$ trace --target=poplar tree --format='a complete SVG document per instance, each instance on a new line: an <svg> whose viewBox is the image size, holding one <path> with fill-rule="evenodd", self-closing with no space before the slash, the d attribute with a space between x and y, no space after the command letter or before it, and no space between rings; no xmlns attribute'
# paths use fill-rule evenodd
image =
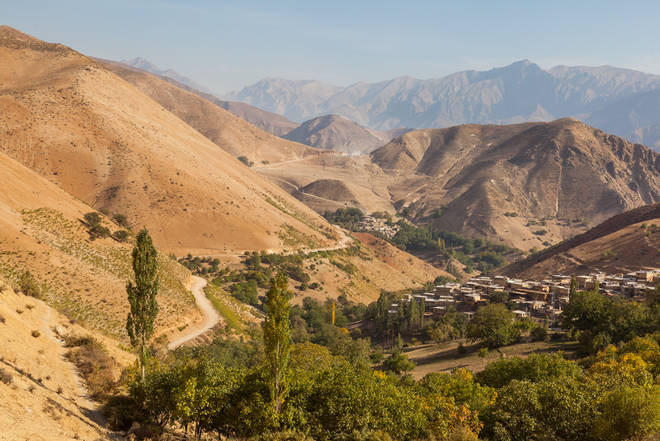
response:
<svg viewBox="0 0 660 441"><path fill-rule="evenodd" d="M573 297L577 292L577 286L578 286L576 277L574 275L571 280L569 292L569 299L573 298Z"/></svg>
<svg viewBox="0 0 660 441"><path fill-rule="evenodd" d="M132 253L132 264L135 282L128 281L126 289L130 306L130 311L127 318L126 327L132 345L138 353L143 383L145 379L145 368L147 356L147 345L153 334L155 319L158 313L158 305L156 299L159 282L157 274L157 253L146 228L138 233L135 247Z"/></svg>
<svg viewBox="0 0 660 441"><path fill-rule="evenodd" d="M287 391L287 375L291 346L291 329L289 317L290 306L289 301L290 295L287 289L288 280L285 274L279 273L271 282L271 286L266 297L267 314L262 326L265 350L265 355L270 385L271 399L277 414L281 413L282 407Z"/></svg>

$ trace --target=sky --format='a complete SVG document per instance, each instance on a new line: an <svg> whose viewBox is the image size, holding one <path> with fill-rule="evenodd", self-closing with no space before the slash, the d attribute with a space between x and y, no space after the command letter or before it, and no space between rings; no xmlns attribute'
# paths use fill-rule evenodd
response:
<svg viewBox="0 0 660 441"><path fill-rule="evenodd" d="M421 79L434 78L467 69L485 70L528 58L545 69L559 64L576 65L614 65L660 75L660 1L561 0L492 1L336 0L278 1L237 0L233 1L157 0L58 0L44 1L22 0L0 0L0 22L44 40L64 44L87 55L115 60L143 57L161 68L171 68L220 94L236 90L265 78L311 79L342 86L360 81L375 82L406 75Z"/></svg>

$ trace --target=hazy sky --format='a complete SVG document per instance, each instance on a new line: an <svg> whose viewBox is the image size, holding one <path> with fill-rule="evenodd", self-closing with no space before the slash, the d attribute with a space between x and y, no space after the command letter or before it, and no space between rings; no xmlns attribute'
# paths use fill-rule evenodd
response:
<svg viewBox="0 0 660 441"><path fill-rule="evenodd" d="M559 1L492 1L413 1L336 1L238 0L234 1L152 0L17 1L0 0L0 21L44 40L62 43L88 55L117 60L142 56L162 68L171 68L220 93L240 88L266 77L297 79L314 79L338 85L346 85L359 81L373 82L404 75L420 78L432 78L467 69L487 69L527 58L546 68L558 64L614 65L660 74L660 1Z"/></svg>

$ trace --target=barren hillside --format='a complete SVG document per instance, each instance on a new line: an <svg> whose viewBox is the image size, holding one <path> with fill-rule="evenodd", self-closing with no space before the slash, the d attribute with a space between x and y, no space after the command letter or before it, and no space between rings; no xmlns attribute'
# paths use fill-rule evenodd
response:
<svg viewBox="0 0 660 441"><path fill-rule="evenodd" d="M68 319L39 300L14 292L4 281L0 280L0 331L3 337L0 353L0 439L9 441L20 440L38 440L67 441L75 439L91 440L114 439L112 435L103 425L99 404L89 398L83 380L78 374L75 365L66 359L66 355L71 349L65 348L64 336L93 336L103 342L105 349L118 359L117 368L108 373L109 377L116 380L119 374L119 363L126 365L132 361L130 355L122 351L110 341L70 323Z"/></svg>
<svg viewBox="0 0 660 441"><path fill-rule="evenodd" d="M64 46L46 43L4 26L0 30L0 126L0 149L95 208L125 214L134 226L148 226L158 246L174 253L236 253L248 249L279 249L295 235L297 246L332 244L333 230L321 217L271 183L258 175L136 88L90 59ZM189 93L191 101L206 103L239 127L235 137L227 141L233 145L249 145L239 151L269 152L271 138L303 152L310 148L282 140L255 128L244 135L243 128L250 124ZM264 144L248 143L254 137L262 137Z"/></svg>
<svg viewBox="0 0 660 441"><path fill-rule="evenodd" d="M530 278L540 278L552 273L576 274L602 270L614 273L635 270L645 267L657 267L660 262L660 204L653 204L632 210L613 217L586 232L548 249L501 269L501 273L509 275Z"/></svg>
<svg viewBox="0 0 660 441"><path fill-rule="evenodd" d="M41 288L43 299L55 308L88 327L120 338L125 337L125 319L128 306L125 291L125 285L131 274L130 260L131 244L118 242L110 238L92 240L83 219L84 214L93 210L55 185L0 152L0 180L2 187L0 194L0 276L12 283L18 283L23 273L28 270L35 284ZM158 332L165 332L199 319L199 314L187 287L191 273L161 252L161 292L158 299L161 311L157 322ZM122 228L105 219L102 223L114 232Z"/></svg>
<svg viewBox="0 0 660 441"><path fill-rule="evenodd" d="M388 142L393 138L392 134L398 131L381 132L363 127L339 115L325 115L307 121L283 136L284 138L326 150L332 150L353 155L367 153Z"/></svg>
<svg viewBox="0 0 660 441"><path fill-rule="evenodd" d="M245 156L250 160L257 163L264 161L273 162L296 159L323 153L304 145L284 140L250 124L243 119L236 116L218 105L190 91L186 90L171 80L161 78L155 75L114 62L102 61L104 67L121 77L229 153L236 157ZM237 105L248 106L241 103Z"/></svg>
<svg viewBox="0 0 660 441"><path fill-rule="evenodd" d="M427 220L439 227L457 232L499 240L522 249L542 248L544 243L555 243L584 230L585 224L594 224L623 211L660 200L660 155L641 145L633 144L571 119L564 119L549 123L532 123L504 126L465 125L444 129L434 129L409 132L373 152L372 160L390 174L392 182L389 188L395 205L400 208L407 207L411 215L421 220Z"/></svg>

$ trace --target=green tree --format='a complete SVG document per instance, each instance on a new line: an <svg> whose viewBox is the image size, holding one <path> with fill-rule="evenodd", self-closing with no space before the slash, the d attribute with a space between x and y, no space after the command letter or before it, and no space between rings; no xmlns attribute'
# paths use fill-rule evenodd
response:
<svg viewBox="0 0 660 441"><path fill-rule="evenodd" d="M660 392L657 387L650 389L624 387L609 394L605 397L601 405L601 413L594 426L598 439L609 441L624 440L636 440L645 439L645 436L660 431Z"/></svg>
<svg viewBox="0 0 660 441"><path fill-rule="evenodd" d="M383 367L385 370L393 372L399 375L406 372L411 370L415 368L415 363L408 359L407 355L404 354L398 349L393 352L391 356L386 359L383 364Z"/></svg>
<svg viewBox="0 0 660 441"><path fill-rule="evenodd" d="M277 414L281 413L284 400L287 390L287 375L291 346L291 327L289 317L290 306L289 302L290 294L287 289L288 280L285 274L279 273L271 282L271 286L266 297L266 308L267 314L262 326L263 328L266 362L270 384L271 399Z"/></svg>
<svg viewBox="0 0 660 441"><path fill-rule="evenodd" d="M145 379L145 368L147 357L147 345L153 333L155 319L158 313L158 305L156 299L159 282L157 272L157 254L147 230L143 229L138 233L135 247L132 254L132 264L134 273L135 283L128 281L126 289L130 306L130 311L127 318L126 327L132 346L137 349L141 368L143 383Z"/></svg>
<svg viewBox="0 0 660 441"><path fill-rule="evenodd" d="M468 337L474 340L479 340L483 342L490 348L495 348L511 344L517 341L521 335L515 324L515 319L511 311L501 304L490 304L478 309L468 327Z"/></svg>

